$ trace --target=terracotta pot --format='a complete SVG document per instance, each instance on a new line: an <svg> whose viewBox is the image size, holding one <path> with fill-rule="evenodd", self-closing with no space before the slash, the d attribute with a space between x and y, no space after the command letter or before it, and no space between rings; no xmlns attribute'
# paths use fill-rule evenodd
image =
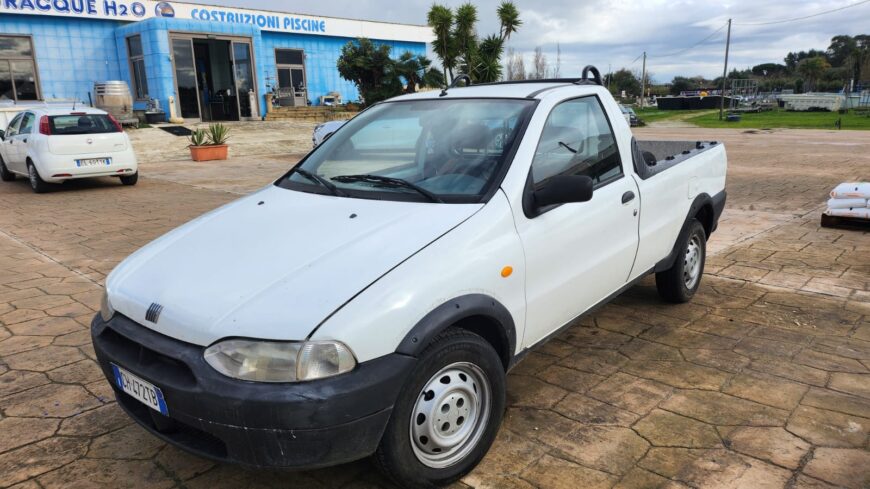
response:
<svg viewBox="0 0 870 489"><path fill-rule="evenodd" d="M189 147L192 159L194 161L226 160L228 156L228 145L204 145L198 146L190 145Z"/></svg>

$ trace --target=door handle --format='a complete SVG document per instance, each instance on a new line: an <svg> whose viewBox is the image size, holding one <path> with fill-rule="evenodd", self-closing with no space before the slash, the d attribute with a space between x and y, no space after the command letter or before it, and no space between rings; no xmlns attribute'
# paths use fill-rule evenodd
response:
<svg viewBox="0 0 870 489"><path fill-rule="evenodd" d="M23 139L22 141L23 143L27 143L27 139Z"/></svg>
<svg viewBox="0 0 870 489"><path fill-rule="evenodd" d="M622 196L622 204L625 204L631 201L635 198L635 194L631 191L626 191Z"/></svg>

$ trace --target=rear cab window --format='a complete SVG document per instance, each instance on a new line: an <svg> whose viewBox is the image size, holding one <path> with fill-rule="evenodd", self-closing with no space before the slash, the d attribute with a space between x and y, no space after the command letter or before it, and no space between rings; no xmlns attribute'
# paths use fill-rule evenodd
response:
<svg viewBox="0 0 870 489"><path fill-rule="evenodd" d="M70 114L68 115L61 115L49 116L49 124L52 135L71 135L94 134L120 132L120 130L107 114Z"/></svg>

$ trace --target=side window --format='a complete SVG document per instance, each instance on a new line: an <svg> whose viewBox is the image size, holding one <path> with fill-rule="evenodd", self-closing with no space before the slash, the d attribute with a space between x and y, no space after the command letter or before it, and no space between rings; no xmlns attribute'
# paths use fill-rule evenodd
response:
<svg viewBox="0 0 870 489"><path fill-rule="evenodd" d="M612 131L600 103L596 97L590 96L562 102L551 111L542 133L532 164L532 177L535 188L539 188L551 177L561 175L585 175L591 177L597 188L619 178L623 175L619 151Z"/></svg>
<svg viewBox="0 0 870 489"><path fill-rule="evenodd" d="M23 113L18 113L12 120L9 124L7 128L6 137L14 136L18 134L18 130L19 124L23 116Z"/></svg>
<svg viewBox="0 0 870 489"><path fill-rule="evenodd" d="M28 112L24 114L18 133L19 134L29 134L32 132L33 124L36 116L32 113Z"/></svg>

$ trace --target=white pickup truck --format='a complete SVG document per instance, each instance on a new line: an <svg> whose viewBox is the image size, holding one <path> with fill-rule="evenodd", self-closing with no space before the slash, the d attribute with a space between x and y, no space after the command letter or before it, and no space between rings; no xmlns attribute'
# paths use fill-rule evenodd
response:
<svg viewBox="0 0 870 489"><path fill-rule="evenodd" d="M591 68L594 78L475 85L399 97L373 106L348 122L272 185L204 215L159 238L127 258L108 277L101 311L92 322L92 338L100 364L126 412L158 437L205 457L259 467L310 468L334 465L373 455L378 466L402 487L436 487L459 479L482 459L496 436L505 408L505 375L528 352L652 272L664 300L687 302L698 289L704 268L705 245L725 205L726 154L717 142L636 142L616 103Z"/></svg>

